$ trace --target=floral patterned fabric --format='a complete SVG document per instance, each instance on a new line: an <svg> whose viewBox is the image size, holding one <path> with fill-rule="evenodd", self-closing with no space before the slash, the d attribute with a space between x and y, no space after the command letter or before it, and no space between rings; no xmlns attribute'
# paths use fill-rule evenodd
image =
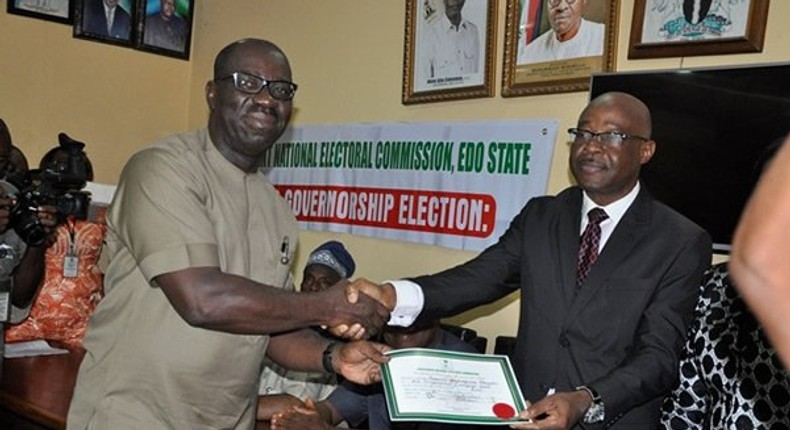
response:
<svg viewBox="0 0 790 430"><path fill-rule="evenodd" d="M38 339L57 340L71 346L81 346L89 318L102 296L102 275L97 264L106 229L106 224L84 221L60 224L56 232L56 242L46 250L46 270L43 284L30 311L30 316L20 324L7 327L5 338L6 342L24 341ZM74 252L78 257L77 277L64 277L64 263L72 242L72 228L75 243Z"/></svg>

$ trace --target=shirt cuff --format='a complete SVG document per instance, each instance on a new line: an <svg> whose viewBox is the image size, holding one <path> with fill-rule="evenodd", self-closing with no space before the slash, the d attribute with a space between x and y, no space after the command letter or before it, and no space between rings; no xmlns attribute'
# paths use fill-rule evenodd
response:
<svg viewBox="0 0 790 430"><path fill-rule="evenodd" d="M396 292L396 305L392 312L388 325L394 326L407 327L413 323L422 310L424 305L424 297L423 292L420 286L412 281L404 280L396 281L385 281L393 286Z"/></svg>

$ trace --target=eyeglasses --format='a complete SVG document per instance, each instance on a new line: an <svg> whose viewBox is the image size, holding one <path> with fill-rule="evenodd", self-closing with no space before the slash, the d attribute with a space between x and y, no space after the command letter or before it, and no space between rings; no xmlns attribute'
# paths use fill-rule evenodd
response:
<svg viewBox="0 0 790 430"><path fill-rule="evenodd" d="M549 0L548 2L551 7L555 7L559 4L561 0ZM576 0L565 0L567 4L574 4Z"/></svg>
<svg viewBox="0 0 790 430"><path fill-rule="evenodd" d="M571 128L567 130L569 138L573 143L578 145L590 142L595 139L600 144L606 147L620 147L626 139L637 139L643 141L649 141L649 139L641 136L631 135L615 131L612 131L596 133L589 130L578 128Z"/></svg>
<svg viewBox="0 0 790 430"><path fill-rule="evenodd" d="M242 72L234 72L230 75L214 79L218 81L232 78L234 87L241 92L254 95L259 93L265 87L268 93L272 98L283 101L288 101L293 99L298 85L291 82L282 80L268 80L258 76Z"/></svg>

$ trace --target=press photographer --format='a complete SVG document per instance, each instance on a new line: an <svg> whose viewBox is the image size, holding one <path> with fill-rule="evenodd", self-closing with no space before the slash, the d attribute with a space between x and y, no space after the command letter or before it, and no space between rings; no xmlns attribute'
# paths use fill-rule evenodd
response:
<svg viewBox="0 0 790 430"><path fill-rule="evenodd" d="M7 177L7 182L0 181L7 193L12 189L15 196L15 203L11 208L10 225L26 244L36 246L42 244L49 234L38 218L37 213L39 207L54 207L58 223L70 218L83 220L87 218L90 201L90 194L82 190L93 173L88 171L89 163L83 149L85 145L68 137L64 132L59 137L60 146L51 150L57 156L46 164L42 164L39 169L15 173Z"/></svg>
<svg viewBox="0 0 790 430"><path fill-rule="evenodd" d="M0 118L0 187L2 191L0 195L0 302L11 305L0 308L0 323L7 321L16 323L25 319L44 275L44 256L46 249L45 243L35 246L29 246L9 227L14 200L9 194L15 191L6 189L8 177L27 172L28 166L24 154L11 143L11 136L4 122ZM57 224L55 209L50 207L43 207L36 211L37 218L46 231L52 231Z"/></svg>
<svg viewBox="0 0 790 430"><path fill-rule="evenodd" d="M16 194L18 208L30 207L20 204L21 200L49 201L56 211L59 222L53 233L47 235L44 276L26 319L20 323L6 328L5 341L9 343L44 339L64 348L77 348L81 347L88 319L103 296L102 283L103 276L98 264L106 229L101 211L89 213L87 219L83 219L88 211L90 195L82 190L85 183L93 180L92 164L83 151L83 145L62 135L60 146L53 148L42 157L38 171L33 171L28 175L30 184L38 184L22 189L28 192ZM16 228L19 232L30 230L33 223L15 221ZM36 219L28 213L27 220Z"/></svg>
<svg viewBox="0 0 790 430"><path fill-rule="evenodd" d="M4 122L0 121L0 199L0 303L11 304L0 309L0 322L18 323L26 318L44 275L45 263L45 252L55 227L71 216L85 216L90 195L79 191L86 184L87 172L81 159L86 159L81 142L76 142L63 133L59 136L60 145L57 149L66 156L66 162L52 164L56 167L42 165L40 169L29 171L27 161L21 151L12 145L10 134Z"/></svg>

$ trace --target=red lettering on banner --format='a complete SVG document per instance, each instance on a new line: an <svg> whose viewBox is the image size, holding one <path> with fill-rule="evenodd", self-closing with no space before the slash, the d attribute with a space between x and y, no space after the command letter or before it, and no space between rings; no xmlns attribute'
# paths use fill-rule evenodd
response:
<svg viewBox="0 0 790 430"><path fill-rule="evenodd" d="M295 185L275 185L277 189L289 203L298 221L334 223L426 232L485 238L493 233L496 216L496 202L492 195L483 194L384 188Z"/></svg>

